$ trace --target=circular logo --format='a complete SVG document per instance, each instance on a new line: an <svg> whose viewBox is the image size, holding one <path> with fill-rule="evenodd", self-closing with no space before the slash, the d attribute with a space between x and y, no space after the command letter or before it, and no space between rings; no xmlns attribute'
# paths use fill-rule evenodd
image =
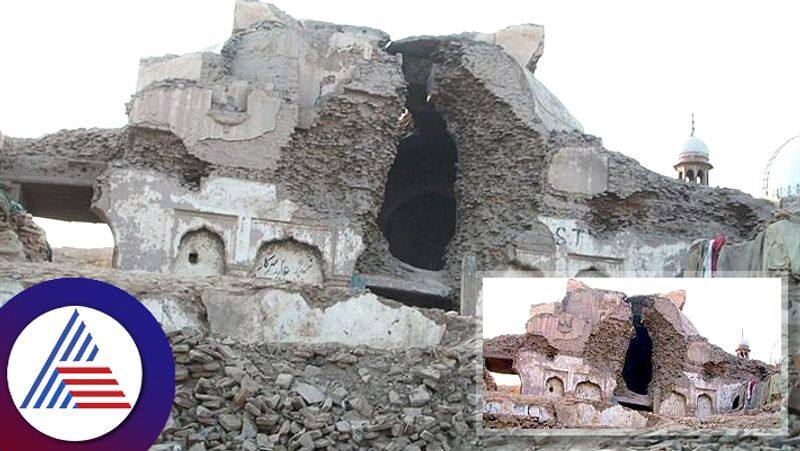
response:
<svg viewBox="0 0 800 451"><path fill-rule="evenodd" d="M124 291L106 283L88 279L57 279L36 285L20 293L0 309L0 377L6 379L0 388L0 423L13 434L0 433L0 450L46 449L51 450L146 450L153 444L166 423L174 397L174 364L170 346L158 322L141 303Z"/></svg>
<svg viewBox="0 0 800 451"><path fill-rule="evenodd" d="M15 342L9 358L7 373L9 389L15 405L27 422L39 431L53 438L70 441L86 441L106 434L121 424L130 413L138 398L142 380L141 360L135 343L127 332L116 320L94 309L77 306L70 306L52 310L38 317L25 328Z"/></svg>

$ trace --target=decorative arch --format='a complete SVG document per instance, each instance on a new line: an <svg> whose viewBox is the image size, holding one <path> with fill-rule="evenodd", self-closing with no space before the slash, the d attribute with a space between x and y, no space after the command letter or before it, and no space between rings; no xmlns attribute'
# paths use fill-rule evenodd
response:
<svg viewBox="0 0 800 451"><path fill-rule="evenodd" d="M564 395L564 383L560 378L556 376L552 376L546 380L545 385L544 391L546 395L553 396L558 396L560 397Z"/></svg>
<svg viewBox="0 0 800 451"><path fill-rule="evenodd" d="M699 418L703 418L708 416L714 413L713 399L709 395L705 394L701 394L697 397L696 408L696 416Z"/></svg>
<svg viewBox="0 0 800 451"><path fill-rule="evenodd" d="M200 228L185 233L180 240L173 266L173 271L177 274L199 276L223 275L226 270L225 244L221 236L205 227Z"/></svg>
<svg viewBox="0 0 800 451"><path fill-rule="evenodd" d="M686 398L683 394L672 391L661 401L659 411L658 413L663 416L672 417L682 417L686 416Z"/></svg>
<svg viewBox="0 0 800 451"><path fill-rule="evenodd" d="M180 224L176 227L174 236L180 236L182 239L173 241L173 253L175 256L179 252L181 243L185 237L197 232L204 230L219 237L226 246L225 249L226 255L229 250L226 245L232 240L231 235L223 228L215 224L204 221L200 223L184 224Z"/></svg>
<svg viewBox="0 0 800 451"><path fill-rule="evenodd" d="M602 391L601 387L597 384L590 381L584 381L577 384L575 388L574 393L575 397L579 399L584 399L592 401L602 401Z"/></svg>
<svg viewBox="0 0 800 451"><path fill-rule="evenodd" d="M687 181L694 182L695 182L695 174L693 170L691 169L690 169L686 171L686 177Z"/></svg>
<svg viewBox="0 0 800 451"><path fill-rule="evenodd" d="M282 280L296 283L312 285L321 285L324 280L324 261L321 251L315 246L297 241L293 238L269 241L262 244L258 251L253 269L254 277L278 280Z"/></svg>

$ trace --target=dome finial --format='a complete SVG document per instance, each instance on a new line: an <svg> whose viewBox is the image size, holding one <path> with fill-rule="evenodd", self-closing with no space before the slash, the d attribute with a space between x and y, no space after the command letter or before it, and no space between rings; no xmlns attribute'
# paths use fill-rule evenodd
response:
<svg viewBox="0 0 800 451"><path fill-rule="evenodd" d="M695 128L695 124L694 113L692 113L691 116L691 132L690 136L694 136Z"/></svg>

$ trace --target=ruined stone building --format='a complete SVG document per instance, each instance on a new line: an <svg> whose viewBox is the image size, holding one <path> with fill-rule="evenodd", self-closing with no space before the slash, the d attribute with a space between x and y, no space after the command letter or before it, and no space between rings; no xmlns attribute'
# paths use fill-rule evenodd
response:
<svg viewBox="0 0 800 451"><path fill-rule="evenodd" d="M544 48L542 26L515 26L490 34L411 38L395 41L379 30L294 20L271 6L242 2L237 9L233 35L219 54L207 52L142 59L137 91L128 104L129 125L120 129L63 131L37 139L5 138L2 156L2 178L11 183L13 195L34 215L70 220L101 221L110 225L115 241L114 268L192 274L224 274L293 280L328 286L365 286L382 295L418 304L449 307L456 292L459 268L465 256L474 254L480 267L556 271L572 276L592 270L609 276L652 272L670 276L679 272L687 248L696 237L724 235L731 240L743 239L770 214L775 206L734 190L707 188L707 170L692 173L706 181L697 186L652 173L624 155L603 149L600 139L583 134L581 125L533 75ZM682 156L701 158L706 146L693 137Z"/></svg>
<svg viewBox="0 0 800 451"><path fill-rule="evenodd" d="M701 336L682 311L685 301L685 292L679 291L663 294L628 296L620 292L593 289L578 281L570 279L563 301L532 305L525 335L501 335L483 342L485 367L492 372L518 374L521 382L520 399L489 398L483 409L485 414L514 413L527 409L531 421L551 426L557 422L563 427L599 426L636 428L645 426L645 417L623 407L653 412L663 417L698 417L757 409L780 398L780 367L747 358L747 343L742 344L736 356L727 353Z"/></svg>
<svg viewBox="0 0 800 451"><path fill-rule="evenodd" d="M210 449L253 449L257 432L282 445L297 441L372 446L400 443L460 449L475 441L476 380L481 361L474 349L476 300L462 298L462 267L579 276L675 276L689 269L694 240L724 236L754 258L745 266L755 273L767 267L800 273L800 258L781 233L797 229L795 213L774 219L775 203L731 189L707 187L709 165L692 174L701 184L657 174L627 156L604 148L534 75L544 49L544 27L518 24L492 33L413 37L395 41L378 29L294 19L270 4L241 0L236 3L232 34L220 51L142 58L136 90L127 104L128 124L121 128L64 130L38 138L0 137L0 176L10 196L34 216L108 224L114 236L113 269L31 262L18 252L0 255L0 290L5 298L43 279L68 276L99 277L127 290L148 306L172 335L181 376L173 423L162 442L188 447L201 441ZM242 384L241 362L203 340L224 336L254 360L260 357L248 346L269 343L268 362L247 375L269 390L279 372L313 384L337 406L321 412L317 396L296 402L293 382L280 389L288 404L271 404L272 394L263 394L245 414L240 404L201 403L193 394L224 396ZM702 374L704 362L718 357L717 350L694 337L674 306L661 299L644 321L662 321L676 367ZM653 381L686 397L686 412L695 410L697 390L733 390L701 381L672 386L658 367ZM589 327L621 327L630 311L619 301L610 323L593 316L569 333L583 338ZM599 358L578 339L562 341L574 351L559 357L588 370ZM617 380L613 369L596 366L596 383L607 397ZM314 418L314 434L299 433L298 410ZM221 424L216 419L230 413L245 421ZM194 411L199 404L210 412L199 424ZM0 228L2 243L12 242L14 233ZM764 258L758 241L775 243ZM567 392L574 391L575 378L562 381ZM703 151L690 146L687 154L701 159ZM209 352L188 354L199 346ZM179 332L194 327L198 335Z"/></svg>

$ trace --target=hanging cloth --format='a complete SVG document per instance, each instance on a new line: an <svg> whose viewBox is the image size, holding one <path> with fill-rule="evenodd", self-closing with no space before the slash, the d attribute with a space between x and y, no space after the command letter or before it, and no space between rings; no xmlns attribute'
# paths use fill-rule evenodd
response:
<svg viewBox="0 0 800 451"><path fill-rule="evenodd" d="M725 243L726 239L724 236L716 236L712 241L712 256L711 267L712 273L717 271L717 265L720 253L720 251Z"/></svg>

